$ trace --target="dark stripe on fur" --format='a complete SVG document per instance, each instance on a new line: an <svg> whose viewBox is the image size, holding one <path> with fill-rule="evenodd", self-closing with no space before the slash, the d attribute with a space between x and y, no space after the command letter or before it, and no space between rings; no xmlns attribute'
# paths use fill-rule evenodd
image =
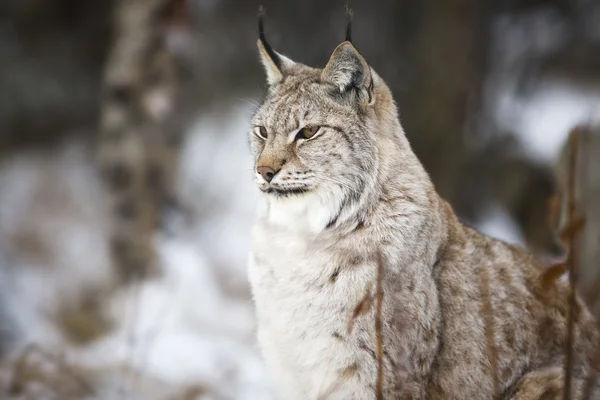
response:
<svg viewBox="0 0 600 400"><path fill-rule="evenodd" d="M328 125L321 125L321 127L331 129L336 131L339 132L347 143L351 150L354 151L354 144L346 132L342 129L334 126Z"/></svg>

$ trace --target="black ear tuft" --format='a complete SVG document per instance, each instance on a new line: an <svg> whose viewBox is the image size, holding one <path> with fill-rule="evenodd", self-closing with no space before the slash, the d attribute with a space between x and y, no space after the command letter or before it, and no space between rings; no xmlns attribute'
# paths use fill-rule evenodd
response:
<svg viewBox="0 0 600 400"><path fill-rule="evenodd" d="M277 67L277 68L281 68L282 63L277 53L273 49L266 39L264 28L264 20L266 12L265 8L261 5L259 8L258 19L259 39L264 47L265 51L266 51L273 62Z"/></svg>
<svg viewBox="0 0 600 400"><path fill-rule="evenodd" d="M347 2L346 7L346 14L347 20L346 35L345 40L349 42L352 42L351 33L353 18L353 11L349 6Z"/></svg>

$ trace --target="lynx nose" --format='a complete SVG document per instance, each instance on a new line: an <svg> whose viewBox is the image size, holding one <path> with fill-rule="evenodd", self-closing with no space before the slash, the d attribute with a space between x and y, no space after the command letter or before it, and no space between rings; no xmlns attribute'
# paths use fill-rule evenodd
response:
<svg viewBox="0 0 600 400"><path fill-rule="evenodd" d="M276 171L272 168L267 166L260 166L256 168L256 171L262 176L265 181L270 182L278 171Z"/></svg>

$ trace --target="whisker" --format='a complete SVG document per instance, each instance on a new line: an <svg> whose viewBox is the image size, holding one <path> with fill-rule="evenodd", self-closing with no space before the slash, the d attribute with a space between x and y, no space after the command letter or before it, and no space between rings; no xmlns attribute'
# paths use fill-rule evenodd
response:
<svg viewBox="0 0 600 400"><path fill-rule="evenodd" d="M343 189L352 190L354 189L354 186L350 183L334 177L330 177L324 176L323 178L322 176L323 182L324 183L332 183L339 187Z"/></svg>
<svg viewBox="0 0 600 400"><path fill-rule="evenodd" d="M251 113L253 113L257 111L260 106L260 104L258 101L241 98L235 98L232 100L234 100L247 104L251 106Z"/></svg>

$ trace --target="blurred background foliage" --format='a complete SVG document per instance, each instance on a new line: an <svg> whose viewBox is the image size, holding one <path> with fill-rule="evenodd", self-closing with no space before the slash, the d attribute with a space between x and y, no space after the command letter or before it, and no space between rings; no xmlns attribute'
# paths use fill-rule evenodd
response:
<svg viewBox="0 0 600 400"><path fill-rule="evenodd" d="M158 210L165 221L154 233L163 275L125 288L115 280L109 245L113 218L104 200L108 195L98 171L99 123L103 105L103 81L111 50L121 38L115 28L117 0L3 0L0 4L0 354L3 358L0 387L16 398L27 390L14 382L31 379L51 393L59 383L40 383L42 372L25 379L14 371L31 343L63 356L60 369L73 364L84 383L68 391L73 398L92 392L102 399L104 389L117 387L143 398L269 398L268 386L253 344L252 310L245 275L245 261L256 196L252 183L252 163L246 147L247 122L266 85L256 54L256 14L260 3L267 8L267 35L275 49L297 61L321 67L344 37L345 19L343 1L171 0L184 10L185 18L170 26L166 41L177 66L178 95L172 112L182 137L175 179L179 207ZM525 246L549 263L563 257L563 249L548 221L551 197L564 186L564 144L571 128L586 126L578 183L578 209L588 220L581 244L582 290L589 303L596 306L600 231L600 2L591 0L351 0L355 17L353 39L357 48L393 90L408 139L442 195L447 198L464 221L496 237ZM165 306L178 323L157 323ZM182 358L197 357L204 362L185 362L174 369ZM154 346L138 345L151 334ZM130 355L132 346L147 356Z"/></svg>

